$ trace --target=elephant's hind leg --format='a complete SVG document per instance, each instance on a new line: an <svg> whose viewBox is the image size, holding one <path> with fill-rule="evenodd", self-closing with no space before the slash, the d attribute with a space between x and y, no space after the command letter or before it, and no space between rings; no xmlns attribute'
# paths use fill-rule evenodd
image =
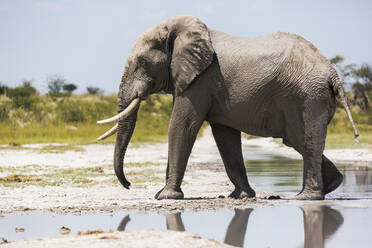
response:
<svg viewBox="0 0 372 248"><path fill-rule="evenodd" d="M215 124L211 124L212 132L223 161L228 176L231 181L234 185L236 189L228 196L234 198L255 197L255 192L249 185L245 167L242 154L241 143L241 135L240 131L234 129L223 125Z"/></svg>
<svg viewBox="0 0 372 248"><path fill-rule="evenodd" d="M323 155L322 156L322 175L324 187L324 193L326 194L333 191L334 190L341 184L343 180L343 176L342 174L337 168L328 158Z"/></svg>
<svg viewBox="0 0 372 248"><path fill-rule="evenodd" d="M343 176L342 174L332 162L323 154L322 157L322 161L321 168L323 183L323 188L324 194L328 194L334 190L341 184L343 180ZM283 143L289 147L293 147L287 140L283 139ZM295 149L298 151L296 148Z"/></svg>
<svg viewBox="0 0 372 248"><path fill-rule="evenodd" d="M298 135L297 140L296 149L302 154L304 162L303 181L303 189L295 198L299 200L319 200L324 199L324 186L322 172L322 157L324 149L329 113L327 106L321 100L316 100L305 103L305 108L302 114L302 121L303 125L301 129L293 133Z"/></svg>

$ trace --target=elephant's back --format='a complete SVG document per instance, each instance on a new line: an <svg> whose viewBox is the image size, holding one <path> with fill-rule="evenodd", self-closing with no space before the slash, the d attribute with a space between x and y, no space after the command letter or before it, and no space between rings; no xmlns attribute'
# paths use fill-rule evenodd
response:
<svg viewBox="0 0 372 248"><path fill-rule="evenodd" d="M312 44L301 37L286 33L277 33L255 38L243 38L231 36L217 31L211 31L212 42L217 58L215 65L220 76L215 95L222 96L222 100L216 97L210 116L211 122L231 126L238 130L257 135L283 137L286 116L293 112L300 111L295 108L301 109L313 98L321 99L326 105L331 93L328 83L329 71L329 63Z"/></svg>
<svg viewBox="0 0 372 248"><path fill-rule="evenodd" d="M212 44L220 63L224 66L230 66L232 68L239 68L239 65L243 66L246 68L251 68L250 70L254 71L255 67L258 66L268 68L275 70L275 67L282 63L285 58L289 56L293 43L293 39L277 39L275 35L269 35L258 37L240 37L229 35L225 33L217 31L210 31Z"/></svg>
<svg viewBox="0 0 372 248"><path fill-rule="evenodd" d="M300 36L294 34L281 32L258 37L239 37L233 36L217 31L210 31L212 43L216 53L221 72L226 84L234 84L239 89L245 89L246 92L241 93L246 96L254 95L264 87L268 86L272 87L272 84L281 85L286 89L291 88L295 92L302 92L306 94L309 88L320 93L315 95L321 95L325 88L329 88L327 80L328 80L331 65L327 59L321 54L315 46L305 39Z"/></svg>
<svg viewBox="0 0 372 248"><path fill-rule="evenodd" d="M256 82L260 82L260 84L270 81L277 76L281 68L281 66L289 55L292 47L291 40L274 39L270 36L255 37L253 38L232 36L218 31L210 31L213 48L214 48L223 77L228 82L234 82L239 83L248 82L253 84Z"/></svg>
<svg viewBox="0 0 372 248"><path fill-rule="evenodd" d="M331 64L327 58L321 54L321 52L309 41L298 35L290 33L280 33L282 32L271 35L275 38L282 40L290 40L292 44L290 51L282 64L280 73L276 80L279 82L284 82L292 85L295 92L310 100L310 98L315 99L327 99L329 96L329 78L333 69Z"/></svg>

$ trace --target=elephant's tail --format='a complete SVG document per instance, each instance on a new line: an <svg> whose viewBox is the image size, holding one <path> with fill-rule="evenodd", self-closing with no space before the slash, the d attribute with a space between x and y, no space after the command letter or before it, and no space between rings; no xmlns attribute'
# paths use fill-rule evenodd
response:
<svg viewBox="0 0 372 248"><path fill-rule="evenodd" d="M331 71L330 80L329 79L332 88L335 94L339 97L344 108L346 112L350 122L354 131L354 139L355 143L360 144L358 140L359 133L358 132L354 123L350 110L345 93L342 83L339 78L337 73L335 69L332 67Z"/></svg>

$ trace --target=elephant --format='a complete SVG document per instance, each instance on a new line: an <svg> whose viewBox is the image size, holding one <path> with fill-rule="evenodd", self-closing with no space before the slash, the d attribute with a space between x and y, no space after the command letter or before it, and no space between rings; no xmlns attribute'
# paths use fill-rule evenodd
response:
<svg viewBox="0 0 372 248"><path fill-rule="evenodd" d="M249 184L243 160L241 144L241 132L257 136L281 138L285 145L292 147L302 155L304 163L302 191L294 198L301 200L319 200L338 187L343 180L343 176L331 161L323 155L328 124L336 111L336 96L340 99L352 125L355 139L359 136L353 121L342 84L333 66L310 42L295 34L280 32L259 37L238 37L210 29L198 18L191 16L178 16L167 20L149 29L141 34L127 57L118 93L118 114L99 123L118 123L97 140L101 140L117 133L114 155L114 168L117 178L124 187L128 189L130 185L123 171L123 160L136 123L139 104L151 94L164 93L173 95L173 107L168 132L168 160L164 187L155 195L155 199L183 199L184 195L181 189L181 185L189 157L198 132L204 121L209 123L228 176L235 188L229 196L233 198L255 197L256 193Z"/></svg>

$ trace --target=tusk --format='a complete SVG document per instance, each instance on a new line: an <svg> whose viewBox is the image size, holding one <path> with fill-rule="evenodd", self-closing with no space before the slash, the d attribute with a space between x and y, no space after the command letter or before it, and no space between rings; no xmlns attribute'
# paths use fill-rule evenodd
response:
<svg viewBox="0 0 372 248"><path fill-rule="evenodd" d="M96 139L98 140L101 141L99 140L103 140L111 136L116 133L118 128L118 124L115 124L117 125L113 125L115 126L113 127L105 133Z"/></svg>
<svg viewBox="0 0 372 248"><path fill-rule="evenodd" d="M135 98L129 105L128 107L118 114L110 118L103 120L97 121L97 123L102 124L106 123L110 123L115 122L121 119L125 119L127 117L131 114L133 113L133 112L137 107L140 102L140 100L139 98Z"/></svg>

